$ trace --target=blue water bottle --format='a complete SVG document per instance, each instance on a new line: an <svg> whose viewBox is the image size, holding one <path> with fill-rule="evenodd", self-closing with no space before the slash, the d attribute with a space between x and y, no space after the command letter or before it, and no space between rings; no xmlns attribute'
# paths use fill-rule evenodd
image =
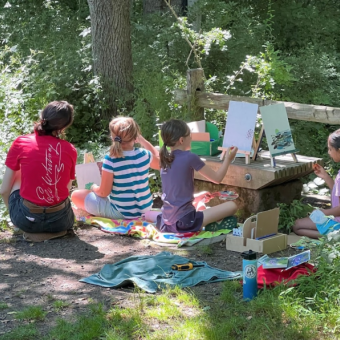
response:
<svg viewBox="0 0 340 340"><path fill-rule="evenodd" d="M251 250L241 253L241 255L243 259L243 299L246 300L250 300L254 298L257 294L257 266L256 253Z"/></svg>

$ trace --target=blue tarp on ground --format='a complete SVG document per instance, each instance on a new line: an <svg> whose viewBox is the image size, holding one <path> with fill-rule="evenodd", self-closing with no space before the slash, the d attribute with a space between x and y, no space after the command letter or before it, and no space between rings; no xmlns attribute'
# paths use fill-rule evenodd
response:
<svg viewBox="0 0 340 340"><path fill-rule="evenodd" d="M129 285L134 284L140 288L150 293L154 293L160 288L164 288L169 285L171 286L178 285L184 288L197 285L228 280L238 279L242 278L242 272L234 272L226 271L211 267L206 262L200 261L195 261L167 252L162 252L156 255L133 256L113 264L104 265L100 272L80 280L82 282L98 285L103 287L118 288ZM195 267L191 270L187 271L180 271L172 270L171 267L174 264L184 264L189 262L199 265L204 265L201 267Z"/></svg>

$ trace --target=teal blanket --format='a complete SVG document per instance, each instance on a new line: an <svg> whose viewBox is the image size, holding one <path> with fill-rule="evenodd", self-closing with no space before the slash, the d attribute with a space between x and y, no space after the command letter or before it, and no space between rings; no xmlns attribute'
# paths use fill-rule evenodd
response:
<svg viewBox="0 0 340 340"><path fill-rule="evenodd" d="M113 264L106 264L99 273L90 276L79 281L82 282L98 285L103 287L118 288L129 285L134 284L143 290L150 293L154 293L159 289L169 286L173 286L178 285L182 287L188 287L203 284L228 280L238 279L242 279L242 272L234 272L226 271L211 267L206 262L200 261L195 261L167 252L162 252L154 256L133 256ZM171 267L174 264L184 264L190 262L196 265L201 265L201 267L195 267L191 270L187 271L180 271L172 270Z"/></svg>

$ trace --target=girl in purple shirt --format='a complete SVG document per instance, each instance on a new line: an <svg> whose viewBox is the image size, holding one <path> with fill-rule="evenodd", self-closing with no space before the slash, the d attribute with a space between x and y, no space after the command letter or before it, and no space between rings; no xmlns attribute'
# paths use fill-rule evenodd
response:
<svg viewBox="0 0 340 340"><path fill-rule="evenodd" d="M319 177L325 180L326 183L332 192L331 200L332 206L330 209L319 209L327 216L333 215L335 221L340 222L340 207L339 203L340 189L340 170L334 181L323 167L318 164L314 164L314 173ZM296 220L292 230L298 235L305 236L316 239L320 237L321 235L317 228L316 224L308 217ZM339 129L329 135L328 140L328 153L332 159L336 162L340 162L340 129Z"/></svg>
<svg viewBox="0 0 340 340"><path fill-rule="evenodd" d="M227 150L225 158L220 168L216 172L207 165L196 155L190 152L191 144L191 135L189 127L184 121L173 119L163 124L161 131L161 136L164 144L160 151L162 190L163 191L162 198L163 201L162 214L157 216L157 227L160 231L165 232L178 233L199 231L208 224L222 219L228 216L234 215L237 210L236 204L230 201L208 209L203 211L196 211L195 207L195 203L205 197L207 192L194 196L194 171L198 172L212 182L217 184L221 182L227 172L229 166L236 155L237 151L237 147ZM167 148L170 148L171 152L169 153Z"/></svg>

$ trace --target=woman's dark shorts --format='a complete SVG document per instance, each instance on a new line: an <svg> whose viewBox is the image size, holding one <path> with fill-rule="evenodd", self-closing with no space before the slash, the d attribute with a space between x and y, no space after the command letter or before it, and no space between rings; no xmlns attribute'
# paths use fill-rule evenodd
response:
<svg viewBox="0 0 340 340"><path fill-rule="evenodd" d="M23 204L23 199L20 195L20 191L18 190L12 192L9 198L9 213L12 223L17 227L26 232L35 233L53 233L67 230L72 228L75 220L73 211L69 199L66 200L66 206L62 209L58 211L50 213L30 213L30 209Z"/></svg>
<svg viewBox="0 0 340 340"><path fill-rule="evenodd" d="M157 216L157 221L156 225L157 229L164 233L180 233L193 232L198 231L202 229L203 219L203 212L194 210L181 218L175 223L171 225L165 224L162 218L161 214Z"/></svg>

